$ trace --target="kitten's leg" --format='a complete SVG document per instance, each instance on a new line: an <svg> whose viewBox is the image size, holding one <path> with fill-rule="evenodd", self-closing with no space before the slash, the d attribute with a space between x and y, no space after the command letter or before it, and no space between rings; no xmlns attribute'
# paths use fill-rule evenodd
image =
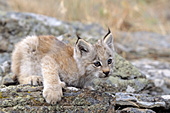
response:
<svg viewBox="0 0 170 113"><path fill-rule="evenodd" d="M22 61L20 68L20 73L18 75L18 77L17 77L20 84L25 84L38 85L42 85L43 79L41 72L41 67L39 62L38 64L35 60L31 60L30 58L25 57L23 61L22 59L23 63Z"/></svg>
<svg viewBox="0 0 170 113"><path fill-rule="evenodd" d="M43 80L42 76L34 75L27 76L21 75L21 77L20 75L18 79L20 84L24 84L37 85L42 85L43 84Z"/></svg>
<svg viewBox="0 0 170 113"><path fill-rule="evenodd" d="M61 98L63 95L62 88L65 87L65 83L61 81L58 74L58 70L59 70L57 65L54 59L51 59L53 58L49 56L45 56L42 60L42 65L41 63L42 68L43 80L44 89L43 90L43 97L46 99L47 103L56 104L56 102L61 100Z"/></svg>

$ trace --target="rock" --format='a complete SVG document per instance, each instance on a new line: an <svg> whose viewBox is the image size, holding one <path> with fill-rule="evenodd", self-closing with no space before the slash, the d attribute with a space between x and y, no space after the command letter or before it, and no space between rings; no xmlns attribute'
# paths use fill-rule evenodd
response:
<svg viewBox="0 0 170 113"><path fill-rule="evenodd" d="M0 64L0 74L2 77L9 73L10 73L11 69L11 61L5 61L4 63Z"/></svg>
<svg viewBox="0 0 170 113"><path fill-rule="evenodd" d="M4 76L4 73L2 68L0 66L0 76Z"/></svg>
<svg viewBox="0 0 170 113"><path fill-rule="evenodd" d="M161 97L165 99L170 100L170 95L162 95Z"/></svg>
<svg viewBox="0 0 170 113"><path fill-rule="evenodd" d="M0 66L0 86L2 84L2 80L4 76L4 74L2 68Z"/></svg>
<svg viewBox="0 0 170 113"><path fill-rule="evenodd" d="M0 85L5 84L13 83L14 82L12 78L13 78L13 74L11 72L11 61L6 61L0 65Z"/></svg>
<svg viewBox="0 0 170 113"><path fill-rule="evenodd" d="M7 74L3 77L2 78L0 82L2 83L0 85L6 85L17 84L13 79L13 75L14 74L10 73L8 74Z"/></svg>
<svg viewBox="0 0 170 113"><path fill-rule="evenodd" d="M126 53L128 58L133 58L150 57L169 57L170 55L170 35L166 35L164 36L159 34L148 32L135 32L131 33L123 32L116 32L116 42L117 42L116 46L120 52L121 51L122 51Z"/></svg>
<svg viewBox="0 0 170 113"><path fill-rule="evenodd" d="M11 57L10 53L4 52L2 53L0 53L0 64L1 64L6 61L10 60L10 55Z"/></svg>
<svg viewBox="0 0 170 113"><path fill-rule="evenodd" d="M170 95L162 95L161 97L165 100L167 108L170 108Z"/></svg>
<svg viewBox="0 0 170 113"><path fill-rule="evenodd" d="M115 94L116 100L116 108L119 107L119 109L126 107L125 108L125 109L120 110L116 111L122 113L123 111L135 113L137 112L142 113L147 113L147 111L152 113L161 113L165 112L165 113L169 111L170 109L170 103L169 98L163 98L160 96L155 96L146 94L142 94L126 93L119 92ZM131 106L131 108L130 108L126 106ZM135 108L136 107L138 108ZM143 109L144 108L146 109Z"/></svg>
<svg viewBox="0 0 170 113"><path fill-rule="evenodd" d="M166 77L170 78L170 70L166 69L162 71L163 75Z"/></svg>
<svg viewBox="0 0 170 113"><path fill-rule="evenodd" d="M9 43L8 39L4 38L1 36L0 37L0 51L4 51L8 50L8 43Z"/></svg>
<svg viewBox="0 0 170 113"><path fill-rule="evenodd" d="M112 93L97 91L92 91L85 89L81 89L77 91L71 91L67 89L63 89L64 93L64 96L60 102L59 102L55 105L51 105L45 102L44 98L42 96L42 91L43 87L41 86L20 85L16 86L9 86L7 87L3 85L1 86L0 87L0 111L3 112L57 112L55 111L62 112L110 112L108 113L116 112L121 113L119 112L127 111L132 112L139 111L139 113L146 113L143 111L148 111L152 113L155 113L155 111L160 112L165 112L169 110L170 110L170 106L168 106L168 100L167 102L164 98L157 96L153 96L145 94L124 93L122 92L116 93ZM130 106L132 107L127 107Z"/></svg>
<svg viewBox="0 0 170 113"><path fill-rule="evenodd" d="M1 68L4 74L5 75L11 71L11 61L6 61L0 65Z"/></svg>
<svg viewBox="0 0 170 113"><path fill-rule="evenodd" d="M64 92L64 96L61 101L54 105L47 104L42 96L42 86L35 87L33 86L23 85L19 85L17 86L8 86L10 87L1 86L0 91L0 111L3 112L51 112L99 112L114 112L114 102L115 98L110 95L103 93L104 92L90 91L85 89L78 91L70 92L72 91L66 90Z"/></svg>
<svg viewBox="0 0 170 113"><path fill-rule="evenodd" d="M125 108L121 110L117 110L116 113L157 113L155 111L148 109L142 109L129 107L127 108Z"/></svg>
<svg viewBox="0 0 170 113"><path fill-rule="evenodd" d="M147 78L153 82L156 87L154 88L155 92L158 92L154 94L157 94L155 95L160 94L170 94L170 63L165 61L154 60L150 59L139 59L141 60L137 59L139 60L133 60L131 61L133 65L134 65L139 69L140 69L141 72L145 74ZM160 89L162 90L159 90Z"/></svg>
<svg viewBox="0 0 170 113"><path fill-rule="evenodd" d="M142 108L156 108L158 107L166 109L167 107L166 101L163 98L150 95L145 94L141 94L127 93L126 93L119 92L115 94L116 100L116 104L119 106L130 106Z"/></svg>

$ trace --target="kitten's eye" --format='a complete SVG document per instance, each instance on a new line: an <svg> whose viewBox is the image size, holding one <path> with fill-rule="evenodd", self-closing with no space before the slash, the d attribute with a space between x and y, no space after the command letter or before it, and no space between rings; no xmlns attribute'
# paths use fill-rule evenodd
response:
<svg viewBox="0 0 170 113"><path fill-rule="evenodd" d="M101 66L101 63L98 61L93 64L97 67Z"/></svg>
<svg viewBox="0 0 170 113"><path fill-rule="evenodd" d="M108 59L108 64L111 64L112 63L112 59Z"/></svg>

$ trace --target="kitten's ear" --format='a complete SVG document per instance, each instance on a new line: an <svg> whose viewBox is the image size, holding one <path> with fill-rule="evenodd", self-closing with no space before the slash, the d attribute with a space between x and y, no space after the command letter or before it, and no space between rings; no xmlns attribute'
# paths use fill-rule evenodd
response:
<svg viewBox="0 0 170 113"><path fill-rule="evenodd" d="M109 28L108 29L108 33L104 36L103 40L104 44L105 44L113 50L114 50L113 37L113 36Z"/></svg>
<svg viewBox="0 0 170 113"><path fill-rule="evenodd" d="M82 39L78 36L78 39L76 43L76 49L77 55L78 53L82 56L86 55L90 50L91 46L92 45L86 42L86 41Z"/></svg>

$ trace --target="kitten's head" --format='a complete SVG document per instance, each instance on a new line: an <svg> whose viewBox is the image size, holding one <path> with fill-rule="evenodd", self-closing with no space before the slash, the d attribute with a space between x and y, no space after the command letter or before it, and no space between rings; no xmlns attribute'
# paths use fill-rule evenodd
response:
<svg viewBox="0 0 170 113"><path fill-rule="evenodd" d="M77 42L75 46L74 53L74 58L76 61L78 65L78 67L82 75L84 74L87 76L91 75L89 76L103 77L107 77L113 72L114 60L114 56L115 52L113 42L113 38L112 34L109 29L107 34L100 40L95 44L93 45L87 42L79 37L78 38Z"/></svg>

